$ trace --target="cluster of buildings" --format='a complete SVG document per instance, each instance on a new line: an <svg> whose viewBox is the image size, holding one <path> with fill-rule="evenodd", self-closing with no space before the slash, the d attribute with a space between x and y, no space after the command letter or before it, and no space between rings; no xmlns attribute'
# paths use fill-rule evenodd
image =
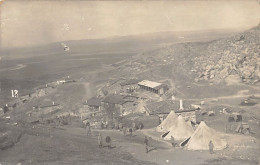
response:
<svg viewBox="0 0 260 165"><path fill-rule="evenodd" d="M189 120L196 123L196 112L199 108L188 109L184 109L183 106L182 101L168 100L155 101L144 98L139 94L145 91L147 91L157 95L161 96L166 93L169 89L168 85L166 84L156 82L147 80L130 79L119 84L124 87L127 92L130 88L139 93L133 94L134 93L128 94L109 94L103 97L95 97L91 98L84 103L91 112L96 112L92 114L101 113L105 110L109 108L113 109L113 113L122 116L126 115L132 112L135 113L137 108L141 108L144 109L144 113L148 116L158 116L162 122L170 112L171 110L175 110L176 114L182 114L185 120ZM140 104L140 100L145 103L143 106L144 107L136 106Z"/></svg>

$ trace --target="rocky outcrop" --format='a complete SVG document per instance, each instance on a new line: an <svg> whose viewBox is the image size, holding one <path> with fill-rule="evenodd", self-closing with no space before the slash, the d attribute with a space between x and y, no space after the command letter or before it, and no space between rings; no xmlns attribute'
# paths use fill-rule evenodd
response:
<svg viewBox="0 0 260 165"><path fill-rule="evenodd" d="M194 64L194 68L199 70L198 72L198 76L195 81L205 80L209 80L215 82L221 81L222 80L230 75L238 75L241 79L241 81L249 83L254 83L260 81L260 25L243 33L227 39L223 39L215 41L209 43L206 50L201 54L206 54L197 58L196 57Z"/></svg>

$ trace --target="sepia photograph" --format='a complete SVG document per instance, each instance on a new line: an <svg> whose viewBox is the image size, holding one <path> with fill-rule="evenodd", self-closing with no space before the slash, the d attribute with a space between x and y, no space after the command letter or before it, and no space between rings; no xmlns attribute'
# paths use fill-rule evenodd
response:
<svg viewBox="0 0 260 165"><path fill-rule="evenodd" d="M0 165L260 165L260 0L255 0L0 0Z"/></svg>

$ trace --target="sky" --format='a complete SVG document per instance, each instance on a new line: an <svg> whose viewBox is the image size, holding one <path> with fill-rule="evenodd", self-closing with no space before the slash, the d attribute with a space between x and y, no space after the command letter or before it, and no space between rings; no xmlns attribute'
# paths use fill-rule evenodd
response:
<svg viewBox="0 0 260 165"><path fill-rule="evenodd" d="M260 4L255 0L223 0L219 1L215 0L175 1L46 1L18 1L6 0L0 4L1 42L1 48L19 47L23 47L35 45L47 44L53 42L72 40L103 38L114 36L122 36L165 31L190 31L220 29L248 29L259 24L260 18Z"/></svg>

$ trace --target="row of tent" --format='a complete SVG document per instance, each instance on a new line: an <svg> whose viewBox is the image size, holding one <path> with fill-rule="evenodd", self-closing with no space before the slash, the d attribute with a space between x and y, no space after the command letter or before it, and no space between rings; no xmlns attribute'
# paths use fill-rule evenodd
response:
<svg viewBox="0 0 260 165"><path fill-rule="evenodd" d="M214 150L219 150L223 149L227 147L227 143L225 139L224 138L224 134L217 131L207 126L205 122L203 121L197 126L195 130L194 129L189 121L187 123L185 120L180 114L179 116L173 111L171 111L164 121L155 129L159 132L163 132L165 133L161 136L166 140L170 140L172 136L175 140L184 140L179 144L183 147L184 147L189 150L208 150L209 146L208 145L210 141L212 141L214 146Z"/></svg>

